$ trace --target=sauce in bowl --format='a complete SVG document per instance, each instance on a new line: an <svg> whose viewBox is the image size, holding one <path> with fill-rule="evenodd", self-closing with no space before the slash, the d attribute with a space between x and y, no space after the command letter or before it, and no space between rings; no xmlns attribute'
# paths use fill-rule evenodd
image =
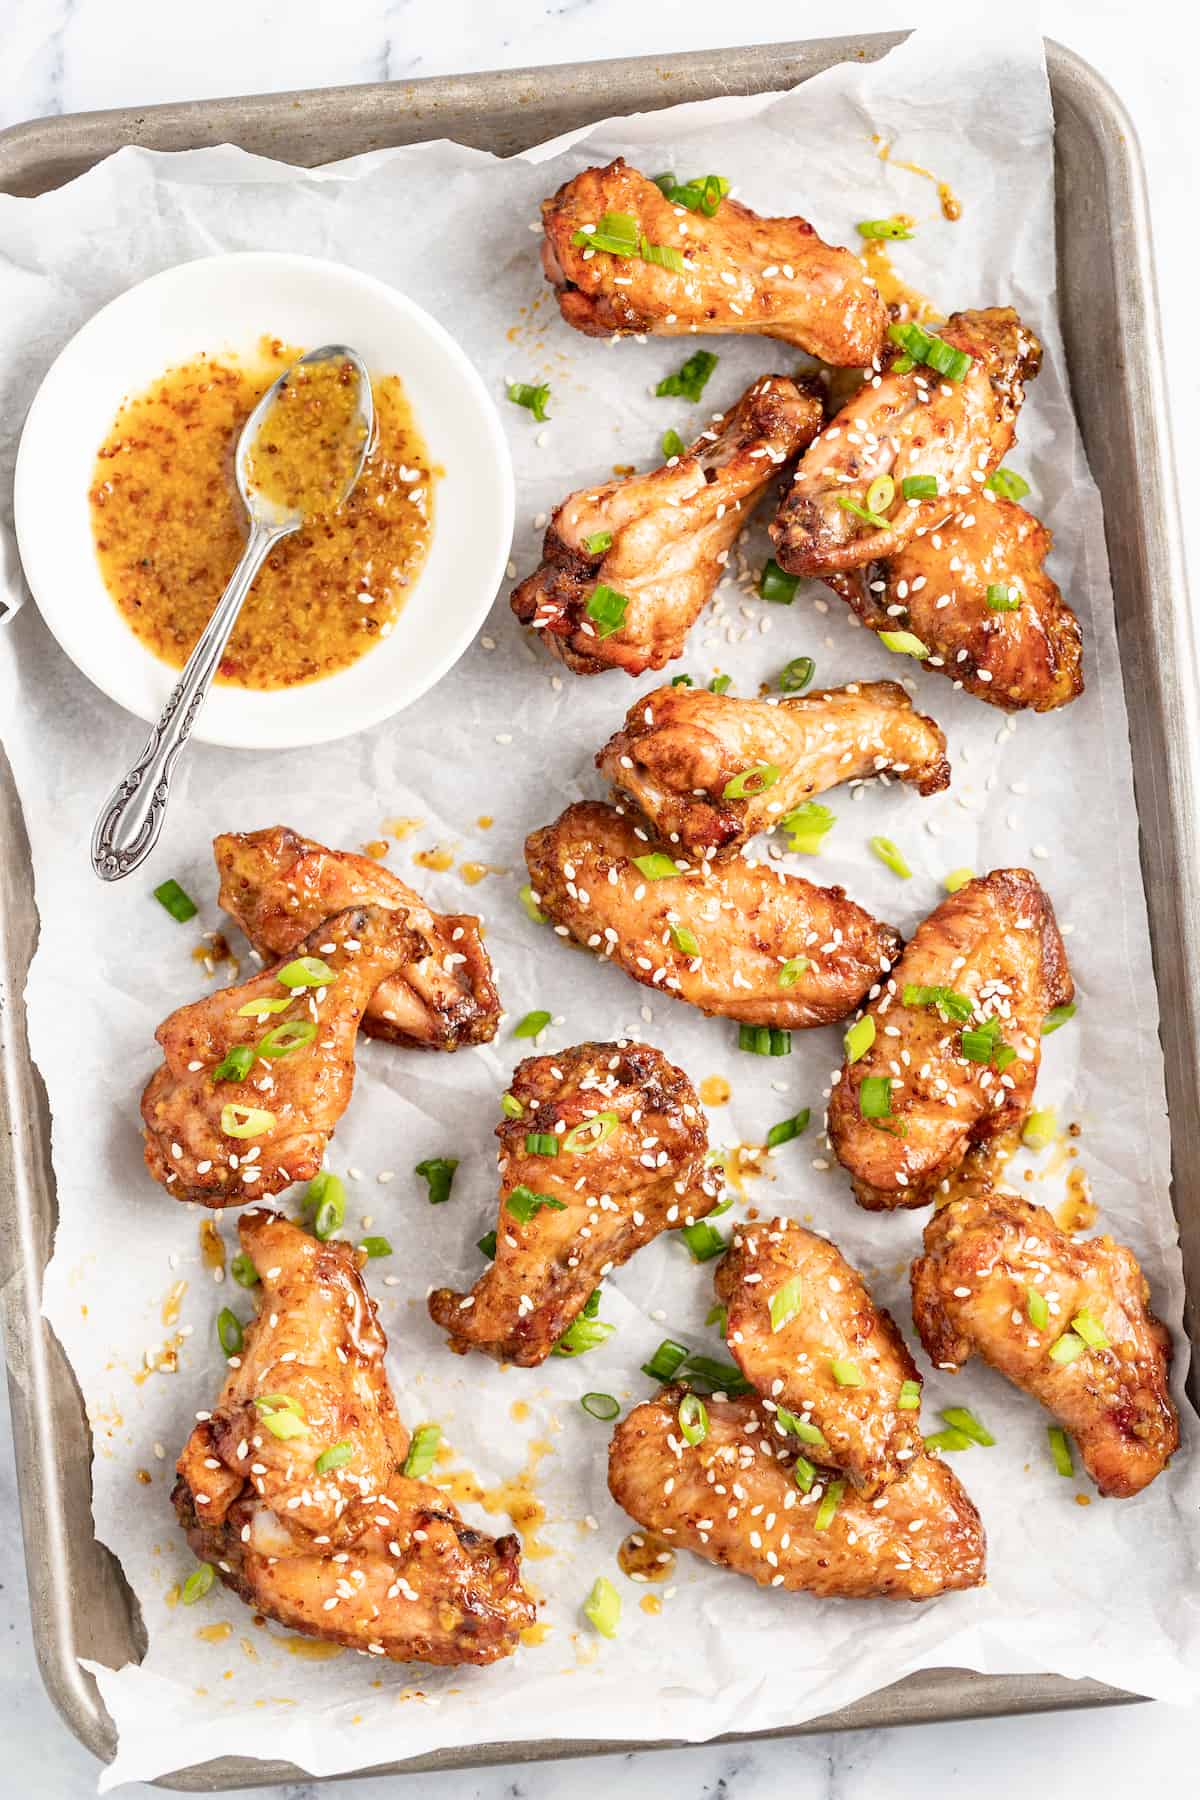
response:
<svg viewBox="0 0 1200 1800"><path fill-rule="evenodd" d="M93 536L103 581L122 616L144 646L174 668L181 668L206 624L243 550L249 526L234 475L234 451L242 426L260 397L300 352L268 338L251 365L230 356L201 356L167 371L144 392L125 400L98 455L89 496ZM432 533L435 472L397 376L373 376L376 434L355 489L342 507L312 512L302 527L272 550L247 598L216 679L223 684L259 690L290 688L347 668L391 631L424 561ZM263 493L288 505L323 503L345 484L335 479L339 458L356 457L359 445L346 430L354 399L336 364L317 364L311 380L292 382L269 416L250 477Z"/></svg>

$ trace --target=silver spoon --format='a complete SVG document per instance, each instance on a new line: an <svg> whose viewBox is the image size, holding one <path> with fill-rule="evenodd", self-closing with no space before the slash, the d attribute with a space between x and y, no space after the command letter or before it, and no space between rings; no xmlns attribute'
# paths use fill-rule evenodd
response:
<svg viewBox="0 0 1200 1800"><path fill-rule="evenodd" d="M163 826L172 775L209 690L246 597L263 562L276 543L300 529L307 515L303 510L289 510L266 498L249 480L249 462L259 430L280 389L298 367L330 360L352 363L358 378L358 423L362 431L361 450L337 503L342 505L357 484L374 432L374 407L370 378L359 355L344 345L327 345L307 353L285 371L260 399L244 425L236 449L236 480L252 526L244 553L136 762L107 799L94 828L90 852L95 873L104 881L118 881L140 866L154 847Z"/></svg>

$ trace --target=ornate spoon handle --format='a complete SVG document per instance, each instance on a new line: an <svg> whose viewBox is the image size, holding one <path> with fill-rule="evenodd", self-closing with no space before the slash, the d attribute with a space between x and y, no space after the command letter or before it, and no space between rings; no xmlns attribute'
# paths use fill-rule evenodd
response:
<svg viewBox="0 0 1200 1800"><path fill-rule="evenodd" d="M137 760L107 799L97 819L90 848L95 873L104 881L118 881L140 866L156 843L164 822L172 774L218 668L248 590L273 545L297 526L269 527L255 523L241 559Z"/></svg>

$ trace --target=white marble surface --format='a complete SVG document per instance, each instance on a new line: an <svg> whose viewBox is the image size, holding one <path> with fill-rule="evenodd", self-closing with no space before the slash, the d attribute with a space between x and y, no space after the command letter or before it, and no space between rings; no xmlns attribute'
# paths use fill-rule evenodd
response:
<svg viewBox="0 0 1200 1800"><path fill-rule="evenodd" d="M717 0L690 0L687 6L632 0L337 0L208 0L197 8L161 0L0 0L0 127L43 113L207 96L793 38L849 28L845 15L796 0L763 0L735 15ZM1149 1793L1193 1786L1200 1713L1145 1706L1040 1718L798 1740L742 1749L699 1747L687 1751L427 1778L362 1782L351 1790L363 1800L420 1794L422 1800L565 1800L585 1783L641 1800L667 1792L684 1800L905 1800L964 1786L973 1800L1008 1800L1014 1789L1103 1793L1137 1782ZM1191 112L1199 30L1196 8L1166 0L1047 0L1043 29L1087 57L1117 88L1134 118L1146 160L1155 228L1181 487L1186 498L1200 485L1200 449L1190 428L1200 390L1191 334L1197 264L1194 229L1179 229L1191 215L1199 170ZM0 1717L5 1767L0 1789L36 1800L73 1800L94 1790L95 1764L62 1727L41 1687L32 1652L11 1458L0 1457L0 1513L10 1524L0 1543ZM860 31L903 27L917 15L912 0L858 0L851 24ZM944 13L946 31L969 31L972 0ZM253 1791L307 1800L315 1787ZM1200 557L1192 557L1191 588L1200 597Z"/></svg>

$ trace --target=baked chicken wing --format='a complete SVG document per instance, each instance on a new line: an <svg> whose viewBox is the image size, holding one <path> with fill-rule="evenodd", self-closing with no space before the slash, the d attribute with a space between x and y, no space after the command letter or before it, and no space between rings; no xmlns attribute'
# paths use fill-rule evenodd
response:
<svg viewBox="0 0 1200 1800"><path fill-rule="evenodd" d="M863 1496L869 1499L906 1475L924 1449L919 1420L920 1382L917 1369L889 1312L874 1305L863 1279L832 1242L783 1217L740 1227L715 1273L716 1290L726 1307L726 1338L733 1358L761 1396L764 1409L780 1408L820 1434L820 1440L801 1445L810 1461L845 1473Z"/></svg>
<svg viewBox="0 0 1200 1800"><path fill-rule="evenodd" d="M706 1169L707 1133L704 1113L687 1076L649 1045L626 1043L591 1043L521 1062L513 1077L509 1099L522 1110L497 1126L501 1190L495 1260L467 1295L440 1288L429 1297L430 1316L449 1333L451 1349L461 1352L473 1349L525 1367L542 1363L579 1314L602 1279L663 1231L698 1220L716 1205L721 1187L718 1171ZM548 1144L558 1144L557 1154L545 1155Z"/></svg>
<svg viewBox="0 0 1200 1800"><path fill-rule="evenodd" d="M920 362L901 374L892 365L877 385L865 384L806 450L770 529L780 566L800 576L827 576L896 555L922 527L931 528L996 470L1013 441L1015 420L1024 397L1024 382L1038 373L1042 348L1011 307L954 314L938 334L947 346L972 358L961 380L948 380ZM894 482L894 493L884 512L871 514L866 493L879 476ZM936 478L936 498L904 497L905 479Z"/></svg>
<svg viewBox="0 0 1200 1800"><path fill-rule="evenodd" d="M936 1212L925 1229L925 1255L914 1262L911 1273L914 1317L926 1351L940 1369L955 1369L976 1353L1047 1408L1075 1438L1087 1472L1105 1497L1136 1495L1158 1475L1179 1443L1179 1422L1167 1387L1172 1345L1167 1330L1148 1308L1149 1287L1132 1252L1105 1236L1077 1242L1059 1229L1049 1212L1014 1195L983 1190L950 1203Z"/></svg>
<svg viewBox="0 0 1200 1800"><path fill-rule="evenodd" d="M859 1204L871 1210L928 1205L971 1147L1007 1137L1020 1128L1031 1103L1039 1067L1042 1023L1049 1009L1069 1002L1075 991L1051 903L1030 871L996 870L949 895L919 927L866 1015L874 1027L874 1038L857 1060L845 1062L830 1101L827 1127L834 1152L851 1175Z"/></svg>
<svg viewBox="0 0 1200 1800"><path fill-rule="evenodd" d="M382 982L413 961L418 944L403 914L378 907L351 907L327 919L295 948L299 953L246 982L228 987L172 1013L155 1032L166 1059L147 1084L140 1107L146 1130L145 1161L152 1175L177 1199L219 1208L262 1198L317 1175L330 1137L349 1102L354 1081L355 1041L365 1008Z"/></svg>
<svg viewBox="0 0 1200 1800"><path fill-rule="evenodd" d="M707 1430L701 1442L690 1445L680 1428L679 1411L687 1390L673 1385L631 1411L615 1429L609 1452L609 1488L616 1502L643 1527L713 1563L750 1577L760 1585L830 1597L891 1597L918 1600L980 1585L985 1578L985 1536L977 1511L947 1464L921 1453L903 1478L869 1501L850 1486L818 1476L806 1493L796 1482L805 1446L753 1397L706 1400Z"/></svg>
<svg viewBox="0 0 1200 1800"><path fill-rule="evenodd" d="M520 1581L520 1541L512 1535L496 1539L467 1526L436 1486L403 1474L410 1437L397 1414L384 1367L386 1342L349 1243L320 1242L277 1214L253 1209L238 1221L242 1246L258 1271L257 1317L246 1327L242 1351L232 1359L216 1409L197 1423L178 1461L173 1503L192 1549L246 1603L292 1630L395 1660L451 1665L489 1663L512 1653L536 1612Z"/></svg>
<svg viewBox="0 0 1200 1800"><path fill-rule="evenodd" d="M930 654L922 661L987 703L1008 710L1048 711L1071 702L1083 691L1081 635L1078 619L1043 566L1052 544L1051 533L1031 513L1009 501L984 494L930 528L923 528L889 560L830 577L828 583L873 631L905 630L917 636Z"/></svg>
<svg viewBox="0 0 1200 1800"><path fill-rule="evenodd" d="M574 493L555 512L545 534L542 565L511 593L515 617L541 635L548 648L574 673L593 674L618 666L634 677L682 655L687 634L721 578L728 553L774 474L819 431L824 407L815 386L780 376L763 376L750 387L728 415L716 417L689 449L663 467Z"/></svg>
<svg viewBox="0 0 1200 1800"><path fill-rule="evenodd" d="M868 366L881 351L888 316L874 284L851 251L826 244L803 217L762 218L735 200L723 198L711 218L670 202L653 182L619 158L605 167L591 167L564 184L542 207L544 234L542 261L546 276L556 289L565 322L588 335L745 333L781 339L832 365ZM682 271L637 254L617 255L587 243L608 215L631 222L640 246L657 246L683 257Z"/></svg>
<svg viewBox="0 0 1200 1800"><path fill-rule="evenodd" d="M893 773L925 796L945 789L951 779L944 734L932 720L916 711L900 684L883 680L769 700L746 699L696 688L663 687L632 704L623 726L596 757L597 765L619 791L634 801L662 838L699 858L742 848L754 834L778 824L790 810L842 782Z"/></svg>
<svg viewBox="0 0 1200 1800"><path fill-rule="evenodd" d="M435 914L416 893L390 871L366 856L331 850L281 825L247 834L225 833L214 839L214 853L221 881L219 901L263 957L286 957L324 918L349 906L371 905L395 910L414 935L414 957L408 965L382 983L368 1004L361 1028L369 1035L409 1047L449 1050L490 1041L496 1033L500 1010L479 917Z"/></svg>
<svg viewBox="0 0 1200 1800"><path fill-rule="evenodd" d="M848 1016L893 962L900 949L900 935L848 899L840 888L821 888L776 867L733 857L720 863L682 864L620 810L586 801L570 806L555 824L532 833L526 841L526 858L536 903L576 941L615 962L636 981L686 1001L704 1011L756 1026L798 1029L835 1022Z"/></svg>

